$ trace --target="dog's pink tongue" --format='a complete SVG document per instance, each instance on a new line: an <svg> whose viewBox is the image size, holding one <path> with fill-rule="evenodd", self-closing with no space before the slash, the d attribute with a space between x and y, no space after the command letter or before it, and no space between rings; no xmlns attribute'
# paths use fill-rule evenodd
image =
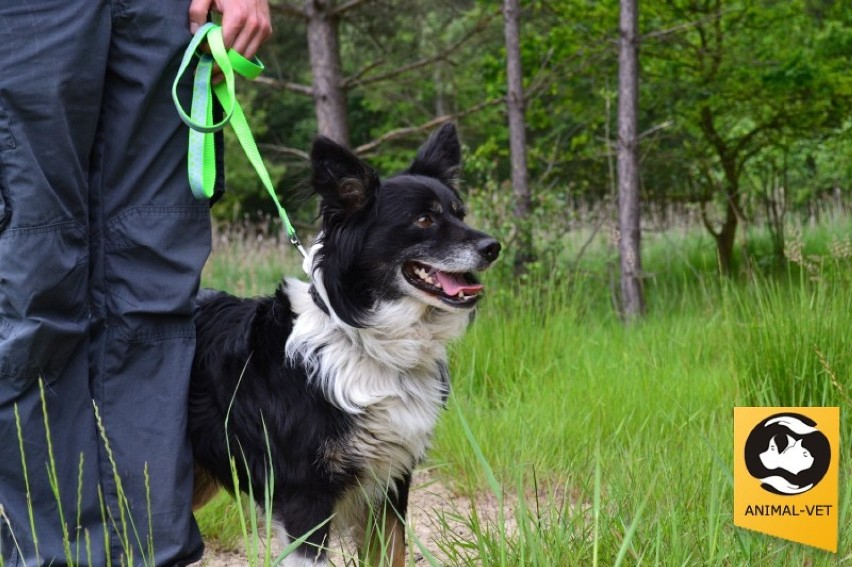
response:
<svg viewBox="0 0 852 567"><path fill-rule="evenodd" d="M480 292L484 286L480 284L471 284L454 275L437 270L435 274L445 294L449 296L456 296L461 290L466 294L472 294Z"/></svg>

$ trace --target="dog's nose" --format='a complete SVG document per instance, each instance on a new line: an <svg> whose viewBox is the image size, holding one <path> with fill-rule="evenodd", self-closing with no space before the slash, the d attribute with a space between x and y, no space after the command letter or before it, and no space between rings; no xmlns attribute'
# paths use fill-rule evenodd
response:
<svg viewBox="0 0 852 567"><path fill-rule="evenodd" d="M497 240L489 238L481 241L479 247L479 251L483 258L487 260L489 263L496 260L501 250L501 245Z"/></svg>

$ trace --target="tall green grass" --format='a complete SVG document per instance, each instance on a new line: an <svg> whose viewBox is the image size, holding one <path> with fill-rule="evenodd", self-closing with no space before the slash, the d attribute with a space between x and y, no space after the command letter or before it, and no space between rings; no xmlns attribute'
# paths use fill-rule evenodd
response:
<svg viewBox="0 0 852 567"><path fill-rule="evenodd" d="M852 256L848 250L849 221L839 219L830 226L793 236L788 265L781 268L761 258L763 233L750 231L748 254L739 258L740 276L730 280L716 276L713 242L700 231L648 237L643 251L649 315L626 328L612 310L612 251L604 245L589 246L581 262L553 259L519 280L499 269L485 277L489 294L465 338L452 351L453 394L438 429L430 459L439 480L473 499L498 501L501 512L495 516L463 506L435 512L442 534L434 550L444 564L521 565L834 565L852 560L852 457L846 442L841 451L840 550L838 556L732 527L733 408L738 405L841 405L841 439L852 439L849 401L852 390L849 331L852 327ZM226 288L243 277L227 264L243 265L245 256L222 249L207 283ZM265 273L242 293L269 293L278 276ZM213 508L210 524L227 512ZM288 251L282 252L291 267L297 263ZM459 522L469 536L459 537Z"/></svg>
<svg viewBox="0 0 852 567"><path fill-rule="evenodd" d="M57 514L56 525L47 526L35 522L35 509L28 503L28 526L33 539L23 545L33 545L36 564L46 561L49 565L61 560L70 567L81 565L113 565L114 558L110 554L110 541L115 538L123 552L119 562L123 566L143 565L147 567L154 567L154 543L150 536L153 531L151 508L151 488L147 465L144 470L147 509L147 537L144 542L134 519L113 454L109 438L97 405L93 405L94 416L111 470L116 489L118 518L111 507L106 506L100 486L98 492L106 557L93 556L90 532L81 525L84 455L79 458L76 506L74 516L70 516L63 506L65 499L60 492L59 474L68 474L57 469L43 380L39 384L48 460L44 463ZM226 515L233 529L238 529L246 556L246 564L252 567L273 567L279 564L314 532L328 522L330 518L300 537L288 543L275 554L272 548L272 500L275 487L271 469L259 500L263 506L255 506L254 487L240 485L238 468L247 467L243 457L228 444L228 451L233 485L234 501L228 504ZM31 504L30 471L34 464L28 459L17 403L14 408L17 442L27 500ZM60 528L64 557L45 557L39 554L39 533L44 530L55 531L55 526ZM23 556L22 544L12 529L11 523L0 504L0 528L8 529L18 555ZM5 565L4 557L0 554L0 567ZM36 467L35 475L42 472ZM76 518L76 522L69 521L71 517Z"/></svg>
<svg viewBox="0 0 852 567"><path fill-rule="evenodd" d="M47 449L47 461L36 465L28 458L18 406L14 405L16 436L28 505L28 526L32 541L22 542L16 535L9 520L0 504L0 528L8 529L13 543L19 556L24 556L22 545L32 545L36 563L47 561L49 565L62 559L68 566L103 564L111 567L113 559L108 552L106 557L94 557L91 542L92 534L81 525L80 519L83 507L84 457L81 453L78 461L76 507L74 511L64 510L63 503L69 500L60 493L60 475L70 471L58 471L54 455L53 442L43 380L39 380L39 389L45 436L44 442ZM123 566L131 567L135 565L154 566L154 545L150 537L143 541L133 518L130 505L125 493L107 434L97 406L93 402L93 411L97 427L112 471L116 489L116 506L119 517L114 516L114 510L106 505L99 485L98 492L104 543L104 549L110 550L110 539L115 538L123 552L120 562ZM47 474L57 514L54 526L39 525L35 520L35 512L31 505L33 498L31 494L30 474ZM45 557L40 555L39 540L40 531L54 531L57 525L60 529L64 557ZM146 465L144 472L148 518L147 534L152 533L150 509L150 484ZM4 558L0 555L0 567L4 567Z"/></svg>
<svg viewBox="0 0 852 567"><path fill-rule="evenodd" d="M844 405L842 440L850 438L849 395L852 385L850 334L852 327L852 261L846 254L831 255L830 241L802 244L824 250L822 255L812 253L810 267L799 257L780 273L723 280L702 269L657 272L647 285L651 314L638 324L625 328L602 298L602 280L531 282L492 294L466 338L456 349L453 367L454 400L461 412L448 411L439 427L433 459L444 464L446 480L471 493L491 489L490 473L471 446L473 439L504 489L533 495L531 481L548 486L553 494L566 487L571 496L556 511L521 508L516 523L539 529L518 530L505 545L479 545L481 550L501 549L500 553L478 554L477 560L487 565L624 564L746 564L835 565L837 556L737 529L732 526L732 412L736 405ZM840 558L852 559L849 484L844 480L840 510ZM505 538L506 532L495 526L477 531L477 538ZM852 472L848 443L841 454L844 479ZM649 269L659 269L663 249L649 252ZM692 267L709 265L699 257ZM498 280L488 287L512 285Z"/></svg>

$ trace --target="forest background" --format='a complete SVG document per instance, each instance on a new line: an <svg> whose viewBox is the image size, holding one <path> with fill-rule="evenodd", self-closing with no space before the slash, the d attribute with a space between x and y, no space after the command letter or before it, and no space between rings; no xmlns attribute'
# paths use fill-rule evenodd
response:
<svg viewBox="0 0 852 567"><path fill-rule="evenodd" d="M530 205L521 219L513 214L508 129L506 125L506 56L501 2L451 0L426 3L394 0L351 0L347 2L273 3L276 33L262 54L268 72L256 85L242 86L255 132L278 179L278 191L305 222L312 222L316 209L297 196L305 184L308 148L318 132L348 144L385 174L402 170L427 131L446 120L458 121L465 146L465 181L472 207L485 221L502 227L509 250L526 223L537 232L532 256L548 260L560 249L560 238L579 224L597 224L617 202L615 171L618 87L619 3L572 0L523 2L520 21ZM677 222L699 221L717 243L721 269L732 271L738 229L756 224L771 230L777 260L783 256L785 221L792 215L817 221L825 209L845 205L852 168L852 140L849 136L852 77L850 70L852 6L831 0L736 2L717 0L648 1L639 12L640 84L637 119L641 198L646 226L662 230ZM274 210L257 179L235 152L229 168L228 187L231 197L213 210L218 218L232 221Z"/></svg>
<svg viewBox="0 0 852 567"><path fill-rule="evenodd" d="M852 293L852 191L852 3L828 0L647 0L639 4L634 46L638 48L636 148L642 263L637 275L645 301L640 317L626 317L620 286L619 166L619 16L625 0L529 0L518 5L526 188L519 188L510 144L506 12L511 0L307 0L302 3L273 0L275 34L260 54L268 70L261 79L237 89L281 196L306 241L315 229L316 203L306 197L310 141L320 132L348 145L385 176L403 170L429 132L445 121L457 122L464 147L463 192L473 225L493 233L504 243L504 259L484 277L489 293L471 330L453 352L453 397L439 427L423 481L445 497L444 506L426 511L437 532L424 546L412 545L412 560L421 554L432 564L537 565L658 564L843 564L852 560L852 454L846 442L841 452L840 548L838 556L736 529L731 522L732 408L737 405L840 405L843 439L850 439ZM216 249L205 273L205 284L241 294L270 293L282 275L299 276L300 260L280 233L272 203L227 132L227 195L212 209L217 221ZM207 540L222 548L234 545L234 508L225 497L199 515ZM498 514L477 513L481 502L497 503Z"/></svg>

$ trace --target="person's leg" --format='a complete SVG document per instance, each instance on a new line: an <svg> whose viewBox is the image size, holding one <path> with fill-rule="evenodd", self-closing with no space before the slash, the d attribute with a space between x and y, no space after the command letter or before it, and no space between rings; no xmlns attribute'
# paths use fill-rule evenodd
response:
<svg viewBox="0 0 852 567"><path fill-rule="evenodd" d="M47 0L34 4L15 2L0 3L0 124L0 510L0 554L6 566L87 564L87 557L104 558L102 521L98 497L98 433L93 414L89 381L88 329L89 233L88 211L89 157L96 135L109 40L110 14L108 3L100 1ZM52 441L52 465L48 445L38 379L44 382L44 400ZM51 488L50 471L56 471L56 486Z"/></svg>
<svg viewBox="0 0 852 567"><path fill-rule="evenodd" d="M94 358L93 390L120 474L122 486L143 551L151 544L156 565L169 565L199 557L203 546L191 512L192 482L192 458L187 429L189 375L195 342L193 307L202 268L211 247L208 203L195 201L188 186L186 164L188 130L179 119L171 99L171 87L184 49L189 42L188 1L154 2L139 0L113 1L114 21L103 103L102 143L98 157L100 206L103 249L92 287L104 291L98 303L107 323L92 334ZM117 510L120 503L115 483L103 482L110 509ZM188 97L192 76L187 76L181 93ZM102 478L110 472L103 467Z"/></svg>

